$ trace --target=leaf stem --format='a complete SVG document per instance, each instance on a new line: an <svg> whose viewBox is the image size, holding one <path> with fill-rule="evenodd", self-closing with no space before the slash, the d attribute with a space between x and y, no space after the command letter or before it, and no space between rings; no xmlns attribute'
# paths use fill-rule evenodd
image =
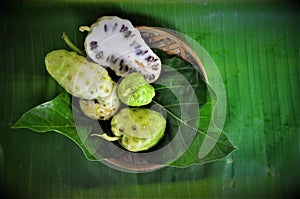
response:
<svg viewBox="0 0 300 199"><path fill-rule="evenodd" d="M68 36L64 31L62 37L62 38L69 47L74 51L83 56L85 56L85 53L72 43L72 40L71 42Z"/></svg>

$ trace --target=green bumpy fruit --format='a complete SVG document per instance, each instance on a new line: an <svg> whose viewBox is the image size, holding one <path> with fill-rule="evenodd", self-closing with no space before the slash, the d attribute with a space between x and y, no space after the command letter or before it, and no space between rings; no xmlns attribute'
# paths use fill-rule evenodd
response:
<svg viewBox="0 0 300 199"><path fill-rule="evenodd" d="M153 110L148 109L144 108L123 108L120 112L113 117L111 123L111 127L112 131L115 136L120 138L119 143L126 149L130 151L135 152L147 150L156 145L163 136L165 131L166 125L166 121L164 117L160 113Z"/></svg>
<svg viewBox="0 0 300 199"><path fill-rule="evenodd" d="M50 52L46 55L45 60L46 68L49 73L67 92L76 97L87 100L92 100L101 98L109 96L112 92L114 83L108 74L108 72L101 66L97 64L87 61L85 57L81 56L74 52L70 52L65 50L55 50Z"/></svg>
<svg viewBox="0 0 300 199"><path fill-rule="evenodd" d="M134 73L128 74L121 82L118 87L118 96L121 101L125 104L131 106L142 106L150 103L155 94L154 88L147 82L142 74L136 72Z"/></svg>
<svg viewBox="0 0 300 199"><path fill-rule="evenodd" d="M85 57L81 56L74 52L70 52L62 49L63 50L55 50L48 53L45 58L46 69L49 73L67 92L76 97L80 98L80 107L85 115L93 119L97 119L106 120L112 117L118 110L120 103L117 97L117 85L110 77L105 68L98 64L88 61Z"/></svg>
<svg viewBox="0 0 300 199"><path fill-rule="evenodd" d="M113 92L109 96L97 101L93 100L86 100L80 99L79 104L82 111L85 115L92 119L99 120L107 120L111 118L117 111L120 105L120 102L118 98L115 89L116 91L116 86L114 86L114 88Z"/></svg>

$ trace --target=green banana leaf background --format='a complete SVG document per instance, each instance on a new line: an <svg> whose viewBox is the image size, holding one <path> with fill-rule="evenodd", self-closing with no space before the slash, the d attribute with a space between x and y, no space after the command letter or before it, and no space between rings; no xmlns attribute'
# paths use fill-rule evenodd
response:
<svg viewBox="0 0 300 199"><path fill-rule="evenodd" d="M104 1L88 0L26 1L13 0L0 2L0 47L1 68L0 79L1 99L0 124L1 129L0 140L0 193L7 198L183 198L290 198L297 197L300 186L300 94L299 90L300 76L300 20L299 7L295 1L223 1L219 0L179 1ZM116 15L130 20L135 25L157 26L176 30L194 39L208 52L220 71L227 94L227 110L224 131L227 136L238 149L221 160L202 165L196 165L183 169L168 167L152 172L135 174L118 171L98 162L88 161L75 143L63 136L55 133L38 134L26 129L11 129L12 125L29 109L53 98L63 90L46 72L44 64L44 55L53 49L66 48L64 42L60 39L62 32L67 32L77 46L83 49L84 34L78 32L78 25L89 25L99 17L106 15Z"/></svg>

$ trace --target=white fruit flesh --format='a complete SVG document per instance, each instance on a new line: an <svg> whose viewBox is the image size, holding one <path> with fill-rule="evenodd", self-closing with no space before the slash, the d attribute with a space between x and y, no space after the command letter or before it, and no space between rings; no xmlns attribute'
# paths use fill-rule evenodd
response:
<svg viewBox="0 0 300 199"><path fill-rule="evenodd" d="M159 77L161 70L161 62L159 58L148 46L142 38L138 30L134 28L130 21L116 17L106 16L98 19L99 20L90 27L92 28L81 27L81 30L90 30L85 40L85 49L87 54L92 60L101 65L112 68L118 76L125 76L129 73L138 72L144 75L145 79L149 82L154 82Z"/></svg>

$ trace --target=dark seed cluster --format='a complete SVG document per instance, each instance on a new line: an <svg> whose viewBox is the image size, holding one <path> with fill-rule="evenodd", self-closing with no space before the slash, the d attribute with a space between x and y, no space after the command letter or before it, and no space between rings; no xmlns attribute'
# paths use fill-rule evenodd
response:
<svg viewBox="0 0 300 199"><path fill-rule="evenodd" d="M156 76L153 74L144 74L145 79L149 81L153 81L154 80Z"/></svg>
<svg viewBox="0 0 300 199"><path fill-rule="evenodd" d="M108 55L110 56L107 56L106 61L109 65L111 63L112 64L116 64L118 60L119 59L114 57L116 56L112 55Z"/></svg>
<svg viewBox="0 0 300 199"><path fill-rule="evenodd" d="M149 62L153 62L154 61L154 57L153 56L149 56L145 59Z"/></svg>
<svg viewBox="0 0 300 199"><path fill-rule="evenodd" d="M127 38L132 34L132 31L128 31L124 32L124 37Z"/></svg>
<svg viewBox="0 0 300 199"><path fill-rule="evenodd" d="M96 54L96 58L99 59L103 58L103 51L101 51Z"/></svg>
<svg viewBox="0 0 300 199"><path fill-rule="evenodd" d="M159 65L160 64L156 63L151 66L152 70L157 71L159 69Z"/></svg>
<svg viewBox="0 0 300 199"><path fill-rule="evenodd" d="M123 71L128 72L129 68L128 65L125 64L123 59L122 58L119 64L120 66L119 70L121 71L125 70Z"/></svg>
<svg viewBox="0 0 300 199"><path fill-rule="evenodd" d="M128 27L123 24L122 24L121 28L119 32L124 32L128 30Z"/></svg>
<svg viewBox="0 0 300 199"><path fill-rule="evenodd" d="M98 47L97 41L91 41L90 44L90 50L93 50Z"/></svg>

